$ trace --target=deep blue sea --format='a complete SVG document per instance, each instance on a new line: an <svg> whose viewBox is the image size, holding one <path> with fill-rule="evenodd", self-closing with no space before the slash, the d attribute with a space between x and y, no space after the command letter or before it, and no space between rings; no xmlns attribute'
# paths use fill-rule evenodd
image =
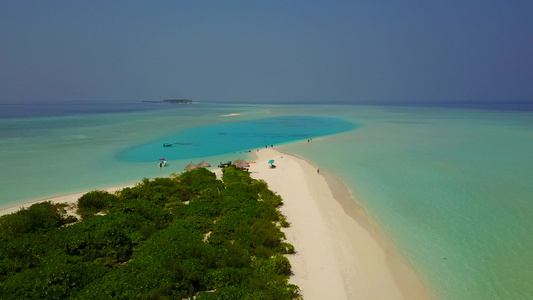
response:
<svg viewBox="0 0 533 300"><path fill-rule="evenodd" d="M281 105L213 104L172 105L147 103L22 104L0 104L0 206L53 195L135 182L148 178L179 173L189 163L205 160L213 165L240 157L251 159L248 150L272 145L312 160L316 165L337 175L349 186L356 198L415 268L437 299L533 299L533 166L533 105L529 103L393 103L374 105ZM160 169L156 162L164 156L170 165ZM172 147L163 147L162 143L171 143Z"/></svg>
<svg viewBox="0 0 533 300"><path fill-rule="evenodd" d="M119 113L140 111L151 110L164 109L168 108L170 104L162 103L128 102L50 102L45 103L0 103L0 119L9 118L32 118L55 117L79 115L85 115L105 113Z"/></svg>

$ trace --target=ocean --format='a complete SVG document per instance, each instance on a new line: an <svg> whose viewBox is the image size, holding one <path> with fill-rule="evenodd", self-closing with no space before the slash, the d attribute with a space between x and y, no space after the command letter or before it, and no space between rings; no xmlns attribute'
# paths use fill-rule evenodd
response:
<svg viewBox="0 0 533 300"><path fill-rule="evenodd" d="M352 191L356 198L415 268L437 299L533 299L533 293L533 201L533 112L528 105L450 105L445 103L438 105L279 105L209 104L175 105L127 103L117 104L94 103L72 104L57 103L34 105L0 105L0 207L54 195L138 182L143 179L179 173L190 162L198 163L204 159L212 165L241 157L249 161L252 149L273 146L311 160L322 170L326 170L340 177ZM170 165L162 169L157 166L158 158L165 158ZM172 147L162 147L162 143L171 143Z"/></svg>

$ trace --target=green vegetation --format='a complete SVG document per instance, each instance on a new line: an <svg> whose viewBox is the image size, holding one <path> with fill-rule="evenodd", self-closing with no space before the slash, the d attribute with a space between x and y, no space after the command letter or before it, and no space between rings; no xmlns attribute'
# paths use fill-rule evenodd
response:
<svg viewBox="0 0 533 300"><path fill-rule="evenodd" d="M77 212L82 217L83 223L66 215L63 206L44 202L0 218L0 299L184 299L298 299L299 287L287 283L292 268L284 254L294 253L294 247L282 241L286 238L279 228L289 224L278 209L283 200L267 188L266 182L251 179L248 173L230 167L225 169L222 182L213 173L203 168L191 171L172 178L145 179L133 188L126 188L114 195L101 191L91 191L79 199Z"/></svg>

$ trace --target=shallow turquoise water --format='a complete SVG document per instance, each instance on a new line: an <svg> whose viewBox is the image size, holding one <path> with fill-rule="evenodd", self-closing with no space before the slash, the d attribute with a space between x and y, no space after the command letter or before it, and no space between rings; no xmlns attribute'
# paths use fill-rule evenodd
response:
<svg viewBox="0 0 533 300"><path fill-rule="evenodd" d="M405 108L355 108L337 115L348 119L352 117L362 124L359 130L320 139L311 144L297 143L284 146L285 150L298 153L318 163L321 168L326 168L340 175L353 190L363 204L412 263L421 271L424 281L430 285L435 295L442 299L533 299L533 204L533 117L532 113L443 109Z"/></svg>
<svg viewBox="0 0 533 300"><path fill-rule="evenodd" d="M340 119L319 117L297 116L285 116L244 121L240 121L197 127L181 131L125 150L118 153L117 157L122 160L133 161L154 161L161 157L170 160L186 159L201 157L208 157L216 155L243 151L272 146L309 138L328 135L348 131L355 128L355 124ZM168 147L162 147L164 143L173 145Z"/></svg>
<svg viewBox="0 0 533 300"><path fill-rule="evenodd" d="M423 280L437 297L443 299L533 299L533 217L533 117L532 112L467 110L440 108L296 105L197 105L165 110L52 118L0 120L0 202L4 205L56 194L140 181L144 177L166 176L173 172L179 172L191 161L197 163L203 159L213 164L242 157L248 159L248 154L227 146L241 143L242 150L272 144L276 137L267 134L265 139L248 144L255 136L253 131L244 131L211 145L210 152L183 152L174 157L166 153L155 153L142 148L153 144L156 151L163 150L162 142L204 144L226 128L242 129L238 122L282 119L293 116L342 119L357 127L340 129L338 134L320 133L321 126L309 127L310 131L294 131L305 141L284 144L281 148L313 160L319 167L336 173L345 181L368 211L421 274ZM162 154L171 164L166 168L158 168L155 163ZM194 140L203 135L212 137L206 140ZM230 113L240 113L234 117L220 117ZM253 138L240 138L239 134L248 134ZM315 137L309 144L306 140L308 136Z"/></svg>

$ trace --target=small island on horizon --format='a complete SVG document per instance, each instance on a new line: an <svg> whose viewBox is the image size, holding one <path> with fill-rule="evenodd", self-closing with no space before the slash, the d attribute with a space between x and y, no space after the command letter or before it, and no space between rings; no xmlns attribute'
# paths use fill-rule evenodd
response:
<svg viewBox="0 0 533 300"><path fill-rule="evenodd" d="M163 100L146 100L141 102L150 103L163 103L182 104L191 104L193 101L189 99L167 99Z"/></svg>

